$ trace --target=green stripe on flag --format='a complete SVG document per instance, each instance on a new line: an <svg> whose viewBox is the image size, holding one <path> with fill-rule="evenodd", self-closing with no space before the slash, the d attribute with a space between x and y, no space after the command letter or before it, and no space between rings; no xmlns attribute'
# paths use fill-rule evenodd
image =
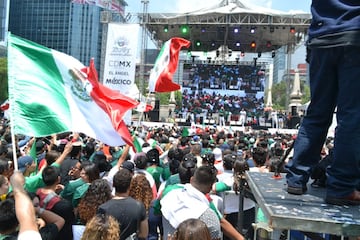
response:
<svg viewBox="0 0 360 240"><path fill-rule="evenodd" d="M142 152L142 147L140 142L138 138L136 136L133 142L135 149L137 153Z"/></svg>
<svg viewBox="0 0 360 240"><path fill-rule="evenodd" d="M30 149L29 155L33 158L36 165L36 169L35 170L32 174L31 172L31 176L32 176L37 174L39 169L38 166L39 168L39 163L37 159L36 148L36 138L33 142L33 143Z"/></svg>
<svg viewBox="0 0 360 240"><path fill-rule="evenodd" d="M9 99L11 107L10 110L15 133L21 133L34 136L46 136L51 134L68 130L70 118L70 111L65 92L63 79L54 60L51 49L45 47L27 40L9 34L8 43L8 65L9 87Z"/></svg>
<svg viewBox="0 0 360 240"><path fill-rule="evenodd" d="M182 133L183 134L180 136L185 137L189 136L189 129L186 127L184 127Z"/></svg>

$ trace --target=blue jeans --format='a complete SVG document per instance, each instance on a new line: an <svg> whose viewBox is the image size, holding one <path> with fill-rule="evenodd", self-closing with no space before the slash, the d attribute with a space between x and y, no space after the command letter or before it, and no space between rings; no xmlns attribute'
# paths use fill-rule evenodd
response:
<svg viewBox="0 0 360 240"><path fill-rule="evenodd" d="M163 233L162 224L162 217L161 215L157 215L154 213L153 202L149 210L148 219L149 232L148 235L147 240L158 240L160 235L161 237Z"/></svg>
<svg viewBox="0 0 360 240"><path fill-rule="evenodd" d="M316 48L311 50L310 65L310 79L311 101L298 133L297 139L295 140L293 160L285 167L288 171L287 178L288 185L294 187L302 187L307 184L312 168L320 161L320 152L325 141L335 108L337 105L337 126L335 131L334 152L334 160L327 172L327 196L340 197L345 196L351 193L359 186L360 174L360 47L356 46L341 46L343 47L325 48Z"/></svg>

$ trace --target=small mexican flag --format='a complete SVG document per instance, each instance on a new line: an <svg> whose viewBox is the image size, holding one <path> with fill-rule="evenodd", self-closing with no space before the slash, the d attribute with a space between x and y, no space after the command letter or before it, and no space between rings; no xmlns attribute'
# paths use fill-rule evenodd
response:
<svg viewBox="0 0 360 240"><path fill-rule="evenodd" d="M152 110L153 108L151 105L144 102L140 102L136 109L135 110L139 112L148 112Z"/></svg>
<svg viewBox="0 0 360 240"><path fill-rule="evenodd" d="M189 129L186 127L184 127L182 131L182 132L181 136L183 137L187 137L191 134L189 134Z"/></svg>
<svg viewBox="0 0 360 240"><path fill-rule="evenodd" d="M136 153L142 152L142 146L144 142L144 140L138 137L135 137L133 141L133 143Z"/></svg>
<svg viewBox="0 0 360 240"><path fill-rule="evenodd" d="M191 42L185 39L175 37L165 42L158 56L153 69L150 74L149 83L149 92L168 92L175 91L180 89L180 85L173 82L172 79L173 75L177 68L179 55L180 51L182 47L189 47Z"/></svg>
<svg viewBox="0 0 360 240"><path fill-rule="evenodd" d="M8 65L10 116L15 134L25 134L30 136L41 137L68 131L81 132L110 146L118 146L126 144L132 145L132 139L128 129L122 118L125 112L137 106L136 101L102 85L98 81L93 59L87 68L76 59L70 56L27 40L9 34L8 41Z"/></svg>

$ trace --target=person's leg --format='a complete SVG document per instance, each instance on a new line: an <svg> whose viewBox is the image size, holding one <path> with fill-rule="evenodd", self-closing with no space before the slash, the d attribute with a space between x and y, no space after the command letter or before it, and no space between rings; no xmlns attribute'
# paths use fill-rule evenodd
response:
<svg viewBox="0 0 360 240"><path fill-rule="evenodd" d="M328 170L327 187L327 195L333 197L342 197L347 196L354 192L360 183L360 99L359 95L360 89L360 47L351 46L347 46L339 50L339 63L338 68L339 88L339 92L337 112L337 127L335 132L334 151L334 158L330 168Z"/></svg>
<svg viewBox="0 0 360 240"><path fill-rule="evenodd" d="M286 177L288 185L288 192L295 194L303 194L306 190L306 186L311 172L311 168L317 164L320 159L320 152L325 140L330 125L332 120L332 116L336 105L338 88L336 58L334 55L334 49L312 49L310 60L310 79L311 101L307 110L307 114L304 118L295 141L293 158L285 167L288 172Z"/></svg>
<svg viewBox="0 0 360 240"><path fill-rule="evenodd" d="M162 222L161 224L162 216L160 215L155 215L153 206L151 206L149 210L148 219L149 231L148 235L147 240L158 240L159 238L159 232L158 228L160 225L162 229Z"/></svg>
<svg viewBox="0 0 360 240"><path fill-rule="evenodd" d="M254 229L252 225L254 222L255 224L255 207L252 208L244 211L244 221L243 228L247 230L246 233L246 238L249 239L253 239L254 235Z"/></svg>

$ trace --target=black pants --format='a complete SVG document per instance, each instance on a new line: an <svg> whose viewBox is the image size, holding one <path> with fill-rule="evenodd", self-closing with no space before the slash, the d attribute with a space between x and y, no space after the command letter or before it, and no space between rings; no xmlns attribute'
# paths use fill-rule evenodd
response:
<svg viewBox="0 0 360 240"><path fill-rule="evenodd" d="M243 222L243 227L244 231L240 231L238 232L242 233L244 232L243 236L244 234L245 239L253 239L254 234L254 230L252 224L253 223L255 222L255 207L252 208L244 211ZM231 223L234 228L238 229L238 213L230 213L232 214L227 214L225 217L225 219ZM227 237L224 234L223 239L226 240L231 240L231 239Z"/></svg>

